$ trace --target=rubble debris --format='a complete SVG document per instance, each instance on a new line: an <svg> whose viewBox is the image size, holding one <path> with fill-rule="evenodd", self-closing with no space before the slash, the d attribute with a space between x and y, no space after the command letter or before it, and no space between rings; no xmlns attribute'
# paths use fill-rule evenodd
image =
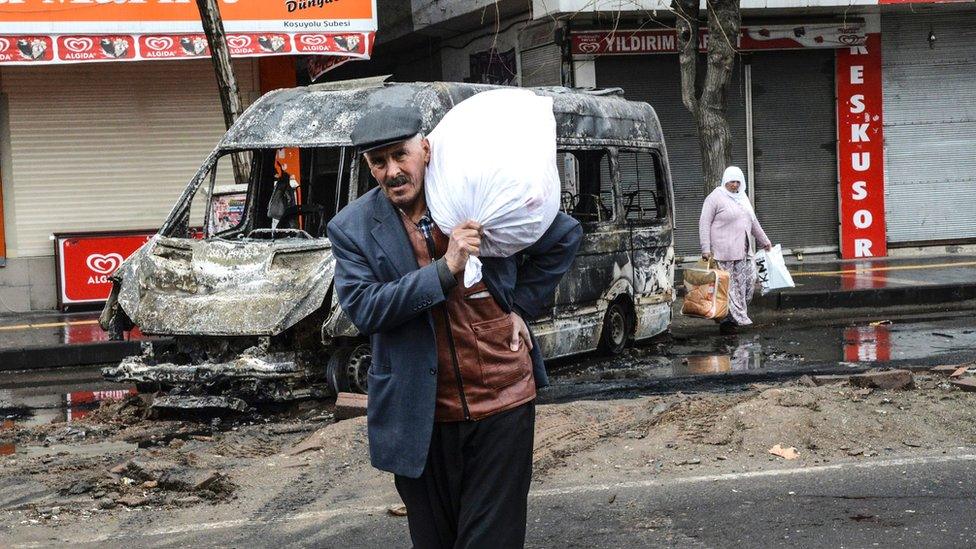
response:
<svg viewBox="0 0 976 549"><path fill-rule="evenodd" d="M96 508L103 510L107 510L116 507L117 503L113 500L106 497L101 497L96 502Z"/></svg>
<svg viewBox="0 0 976 549"><path fill-rule="evenodd" d="M834 384L836 383L847 382L849 378L849 375L815 375L810 377L816 386L820 386Z"/></svg>
<svg viewBox="0 0 976 549"><path fill-rule="evenodd" d="M387 511L391 516L402 517L407 516L407 509L405 505L401 504L395 504L388 507Z"/></svg>
<svg viewBox="0 0 976 549"><path fill-rule="evenodd" d="M950 382L954 386L964 391L969 392L976 392L976 377L964 377L966 378L954 379Z"/></svg>
<svg viewBox="0 0 976 549"><path fill-rule="evenodd" d="M138 507L147 504L149 500L146 497L133 494L129 495L123 496L116 498L115 503L123 505L127 507Z"/></svg>
<svg viewBox="0 0 976 549"><path fill-rule="evenodd" d="M896 370L886 370L882 371L876 370L871 371L861 374L856 374L849 377L851 386L866 388L873 388L889 390L895 390L910 389L914 387L914 376L910 371L898 369Z"/></svg>
<svg viewBox="0 0 976 549"><path fill-rule="evenodd" d="M976 369L972 369L971 366L962 366L958 368L952 373L948 376L951 378L960 378L970 373L976 374Z"/></svg>
<svg viewBox="0 0 976 549"><path fill-rule="evenodd" d="M367 395L354 393L340 392L337 397L335 408L335 417L337 421L356 417L365 416L367 412L367 406L368 400Z"/></svg>
<svg viewBox="0 0 976 549"><path fill-rule="evenodd" d="M159 478L158 483L159 487L164 489L173 491L198 492L210 489L221 483L224 479L223 475L213 470L206 470L188 467L182 467L168 470L162 473Z"/></svg>
<svg viewBox="0 0 976 549"><path fill-rule="evenodd" d="M957 365L941 365L933 367L928 370L931 373L945 376L949 376L963 368Z"/></svg>
<svg viewBox="0 0 976 549"><path fill-rule="evenodd" d="M809 375L805 374L797 380L797 384L801 386L809 387L813 387L817 386L816 381Z"/></svg>
<svg viewBox="0 0 976 549"><path fill-rule="evenodd" d="M79 495L87 493L95 489L96 485L94 481L90 479L82 479L71 485L65 492L68 495Z"/></svg>
<svg viewBox="0 0 976 549"><path fill-rule="evenodd" d="M787 460L793 460L799 458L799 453L797 452L795 447L784 447L780 444L777 444L768 450L769 453L775 456L781 457Z"/></svg>
<svg viewBox="0 0 976 549"><path fill-rule="evenodd" d="M140 483L141 488L146 489L160 488L164 490L183 492L197 492L209 490L215 493L226 491L227 486L223 486L225 479L221 474L216 471L181 465L173 461L133 459L111 469L114 474L122 475L122 480L129 479Z"/></svg>
<svg viewBox="0 0 976 549"><path fill-rule="evenodd" d="M158 445L168 445L173 439L187 439L199 435L210 434L213 430L207 426L198 424L173 421L161 421L142 426L134 427L123 432L122 437L125 442L133 443L142 448Z"/></svg>
<svg viewBox="0 0 976 549"><path fill-rule="evenodd" d="M245 413L248 409L248 404L239 398L224 396L202 396L180 395L166 395L155 398L152 405L152 410L163 410L172 411L176 410L193 411L204 413L215 413L226 412Z"/></svg>

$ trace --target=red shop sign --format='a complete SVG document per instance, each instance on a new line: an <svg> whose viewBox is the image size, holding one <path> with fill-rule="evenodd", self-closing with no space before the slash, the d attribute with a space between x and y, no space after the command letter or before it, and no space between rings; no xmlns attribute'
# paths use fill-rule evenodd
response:
<svg viewBox="0 0 976 549"><path fill-rule="evenodd" d="M59 59L65 61L96 61L133 59L135 55L135 39L130 35L107 35L95 37L79 35L80 36L60 36L57 41L58 45Z"/></svg>
<svg viewBox="0 0 976 549"><path fill-rule="evenodd" d="M881 48L880 33L872 33L864 46L836 49L838 159L841 229L841 251L843 259L887 256L884 190Z"/></svg>
<svg viewBox="0 0 976 549"><path fill-rule="evenodd" d="M827 24L764 25L741 27L736 46L739 50L774 50L816 48L837 48L864 44L866 36L862 26L855 24ZM620 55L676 53L678 47L676 31L672 29L653 29L645 30L588 31L572 33L572 55ZM707 29L700 29L698 51L706 52L709 36Z"/></svg>
<svg viewBox="0 0 976 549"><path fill-rule="evenodd" d="M109 278L120 265L154 235L155 231L72 234L55 234L55 240L59 294L59 307L64 309L73 305L101 303L107 299L111 290L112 284Z"/></svg>

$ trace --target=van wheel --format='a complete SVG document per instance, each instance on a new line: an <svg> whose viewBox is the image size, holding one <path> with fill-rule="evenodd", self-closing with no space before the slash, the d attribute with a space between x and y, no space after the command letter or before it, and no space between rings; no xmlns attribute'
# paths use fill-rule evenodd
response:
<svg viewBox="0 0 976 549"><path fill-rule="evenodd" d="M623 301L618 300L611 303L606 313L601 334L600 345L600 349L604 352L611 354L620 354L625 348L633 330L631 318L628 309Z"/></svg>
<svg viewBox="0 0 976 549"><path fill-rule="evenodd" d="M326 371L329 388L335 393L346 392L367 393L367 380L368 372L371 361L371 349L369 344L365 343L357 345L340 347L334 350L329 359Z"/></svg>

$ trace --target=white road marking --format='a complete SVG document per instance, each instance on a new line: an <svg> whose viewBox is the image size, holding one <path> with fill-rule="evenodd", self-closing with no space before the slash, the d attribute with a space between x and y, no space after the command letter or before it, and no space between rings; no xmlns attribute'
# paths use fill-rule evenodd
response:
<svg viewBox="0 0 976 549"><path fill-rule="evenodd" d="M583 485L532 491L530 497L540 497L556 495L567 495L633 488L653 487L757 478L786 476L815 473L845 469L856 469L886 467L894 467L931 464L959 461L976 461L976 454L964 454L962 455L944 455L843 463L787 469L778 469L688 477L682 477L667 479L650 479L617 483Z"/></svg>
<svg viewBox="0 0 976 549"><path fill-rule="evenodd" d="M597 492L649 487L657 487L759 478L810 474L847 469L863 469L883 467L897 467L965 461L976 461L976 454L962 454L876 460L784 469L780 469L663 479L650 479L635 481L581 485L531 491L529 496L534 498L550 496L583 494ZM144 532L104 534L85 538L74 537L61 541L75 545L85 543L98 543L128 539L187 534L259 525L264 526L297 522L322 521L347 516L371 513L386 514L386 506L369 507L355 507L305 512L268 519L245 518L205 523L184 524L148 530ZM49 541L44 543L34 543L14 545L19 548L50 547Z"/></svg>

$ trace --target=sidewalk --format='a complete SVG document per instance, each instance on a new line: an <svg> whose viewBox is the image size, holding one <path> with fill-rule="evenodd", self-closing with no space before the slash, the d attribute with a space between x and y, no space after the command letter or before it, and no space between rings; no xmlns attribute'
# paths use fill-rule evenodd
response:
<svg viewBox="0 0 976 549"><path fill-rule="evenodd" d="M141 352L140 341L145 337L136 329L126 334L126 341L108 341L107 335L98 324L98 312L64 314L52 311L0 316L0 371L25 370L44 368L54 368L118 362L123 358Z"/></svg>
<svg viewBox="0 0 976 549"><path fill-rule="evenodd" d="M767 309L846 308L880 307L954 302L976 298L976 256L953 256L949 257L881 259L849 261L815 261L787 264L796 284L795 288L773 292L765 296L756 296L754 306ZM681 285L682 272L680 268L676 273L676 284Z"/></svg>

